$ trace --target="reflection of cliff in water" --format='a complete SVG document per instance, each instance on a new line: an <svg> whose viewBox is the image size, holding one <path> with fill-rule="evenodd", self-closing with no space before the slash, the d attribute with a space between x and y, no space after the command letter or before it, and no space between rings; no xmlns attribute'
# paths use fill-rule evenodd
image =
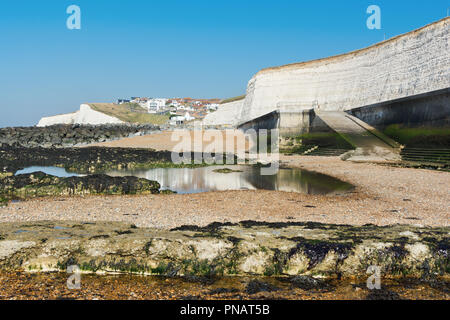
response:
<svg viewBox="0 0 450 320"><path fill-rule="evenodd" d="M276 175L266 176L261 175L261 169L257 167L247 166L211 166L192 169L188 168L158 168L147 170L124 170L107 172L107 174L114 176L124 176L131 175L157 181L161 184L162 189L168 189L182 193L195 193L213 191L256 189L275 190L290 192L298 192L308 194L326 194L338 191L343 191L351 189L352 185L322 174L296 169L280 169ZM240 172L222 173L214 171L222 168L227 168L242 171Z"/></svg>

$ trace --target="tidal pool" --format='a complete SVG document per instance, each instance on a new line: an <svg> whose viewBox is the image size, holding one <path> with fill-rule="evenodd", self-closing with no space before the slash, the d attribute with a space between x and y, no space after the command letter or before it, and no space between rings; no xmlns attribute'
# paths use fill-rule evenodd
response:
<svg viewBox="0 0 450 320"><path fill-rule="evenodd" d="M213 166L194 168L156 168L144 170L112 170L103 172L110 176L134 176L160 182L162 190L171 190L181 194L200 193L214 191L239 190L255 190L259 189L292 192L297 192L307 194L328 194L348 191L353 189L353 185L323 174L297 169L279 169L278 173L271 175L261 175L261 168L247 165L231 165L229 166ZM31 167L17 172L16 174L29 173L40 171L55 176L62 177L77 176L77 174L67 172L64 168L50 167ZM227 173L221 172L221 169L229 169Z"/></svg>
<svg viewBox="0 0 450 320"><path fill-rule="evenodd" d="M65 168L58 167L54 167L50 166L51 167L37 166L31 166L33 167L28 167L21 170L18 170L15 175L26 174L32 173L40 171L46 173L46 174L55 176L60 177L61 177L83 176L79 174L67 172Z"/></svg>
<svg viewBox="0 0 450 320"><path fill-rule="evenodd" d="M347 191L353 189L352 185L329 176L298 169L280 169L276 175L261 175L261 169L257 167L245 165L238 166L234 165L232 166L214 166L195 168L158 168L147 170L116 170L105 172L111 176L125 176L130 175L157 181L161 184L161 188L165 190L169 189L178 193L197 193L213 191L238 190L255 190L260 189L293 192L298 192L308 194L327 194L342 191ZM233 171L226 173L220 172L220 169L230 169Z"/></svg>

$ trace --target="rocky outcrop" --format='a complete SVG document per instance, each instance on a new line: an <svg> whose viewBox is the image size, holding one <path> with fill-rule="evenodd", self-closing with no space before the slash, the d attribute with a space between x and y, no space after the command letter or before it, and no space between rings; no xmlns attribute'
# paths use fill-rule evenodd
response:
<svg viewBox="0 0 450 320"><path fill-rule="evenodd" d="M61 178L40 172L33 172L35 173L10 176L0 179L0 198L7 199L25 199L49 196L95 195L148 194L152 194L159 193L160 186L158 182L135 177L112 177L100 174L96 175L90 175L79 177L73 177Z"/></svg>
<svg viewBox="0 0 450 320"><path fill-rule="evenodd" d="M18 127L0 128L0 145L4 144L12 146L35 147L68 147L88 144L96 142L103 142L136 135L148 134L159 130L159 127L152 125L118 125L111 124L109 125L57 125L45 127Z"/></svg>
<svg viewBox="0 0 450 320"><path fill-rule="evenodd" d="M83 174L103 173L103 172L114 169L118 170L123 169L147 169L159 167L194 167L199 165L191 164L176 164L171 160L172 153L168 151L157 151L145 149L119 148L94 147L84 148L29 148L4 146L0 148L0 177L14 174L18 170L34 166L49 166L64 167L67 171ZM191 159L195 159L196 153L191 153Z"/></svg>
<svg viewBox="0 0 450 320"><path fill-rule="evenodd" d="M37 125L38 127L42 127L55 125L60 124L73 124L92 125L115 124L120 124L124 123L124 122L116 118L94 110L87 104L81 104L79 111L72 113L47 117L42 118Z"/></svg>
<svg viewBox="0 0 450 320"><path fill-rule="evenodd" d="M331 277L367 277L366 273L369 266L379 266L382 277L415 277L425 279L436 277L448 277L449 267L449 249L448 228L424 228L408 226L398 226L378 227L371 225L361 227L312 223L270 223L247 221L239 224L212 224L206 227L186 226L171 231L143 228L116 222L99 223L61 222L5 223L0 225L0 268L10 270L43 271L65 271L68 266L77 265L85 272L112 272L158 274L169 276L186 275L212 276L219 275L264 275L268 276L287 275L301 275Z"/></svg>

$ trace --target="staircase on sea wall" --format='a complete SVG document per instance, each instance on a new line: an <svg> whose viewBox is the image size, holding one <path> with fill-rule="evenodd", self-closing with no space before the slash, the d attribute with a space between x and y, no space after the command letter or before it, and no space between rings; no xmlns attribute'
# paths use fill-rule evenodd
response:
<svg viewBox="0 0 450 320"><path fill-rule="evenodd" d="M401 156L403 161L410 162L425 164L434 164L441 165L450 166L450 149L440 148L442 149L428 148L421 148L405 147L401 152Z"/></svg>
<svg viewBox="0 0 450 320"><path fill-rule="evenodd" d="M319 147L314 150L304 155L313 156L322 156L329 157L340 156L349 151L348 149L342 149L327 147Z"/></svg>
<svg viewBox="0 0 450 320"><path fill-rule="evenodd" d="M314 145L310 144L312 145L303 145L290 150L289 149L284 151L284 153L289 154L296 154L306 156L318 156L333 157L340 156L347 152L351 150L352 149L334 148L336 147L324 146Z"/></svg>
<svg viewBox="0 0 450 320"><path fill-rule="evenodd" d="M315 110L316 115L332 129L340 135L356 149L353 153L347 160L360 161L400 161L400 145L396 142L361 120L344 112L334 111L325 111Z"/></svg>

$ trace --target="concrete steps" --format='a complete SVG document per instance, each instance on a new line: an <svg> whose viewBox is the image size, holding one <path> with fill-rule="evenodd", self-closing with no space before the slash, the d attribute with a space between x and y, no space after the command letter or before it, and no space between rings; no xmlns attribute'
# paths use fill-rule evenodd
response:
<svg viewBox="0 0 450 320"><path fill-rule="evenodd" d="M340 156L349 151L351 151L349 149L345 149L328 147L324 147L316 145L304 145L297 149L294 153L297 154L305 156L327 156L331 157Z"/></svg>
<svg viewBox="0 0 450 320"><path fill-rule="evenodd" d="M303 151L303 155L307 155L313 152L319 148L319 146L314 146L310 148L304 152Z"/></svg>
<svg viewBox="0 0 450 320"><path fill-rule="evenodd" d="M352 153L347 160L354 161L398 161L401 159L399 153L400 145L372 127L360 120L344 112L334 111L325 111L315 110L317 116L329 126L333 130L343 137L348 142L356 148Z"/></svg>
<svg viewBox="0 0 450 320"><path fill-rule="evenodd" d="M320 147L316 149L305 155L314 156L340 156L345 153L349 151L350 150L344 149L330 148L324 147L326 148L320 148Z"/></svg>
<svg viewBox="0 0 450 320"><path fill-rule="evenodd" d="M439 163L443 164L450 165L450 149L435 149L413 148L404 148L401 153L402 160L407 161L426 163Z"/></svg>

